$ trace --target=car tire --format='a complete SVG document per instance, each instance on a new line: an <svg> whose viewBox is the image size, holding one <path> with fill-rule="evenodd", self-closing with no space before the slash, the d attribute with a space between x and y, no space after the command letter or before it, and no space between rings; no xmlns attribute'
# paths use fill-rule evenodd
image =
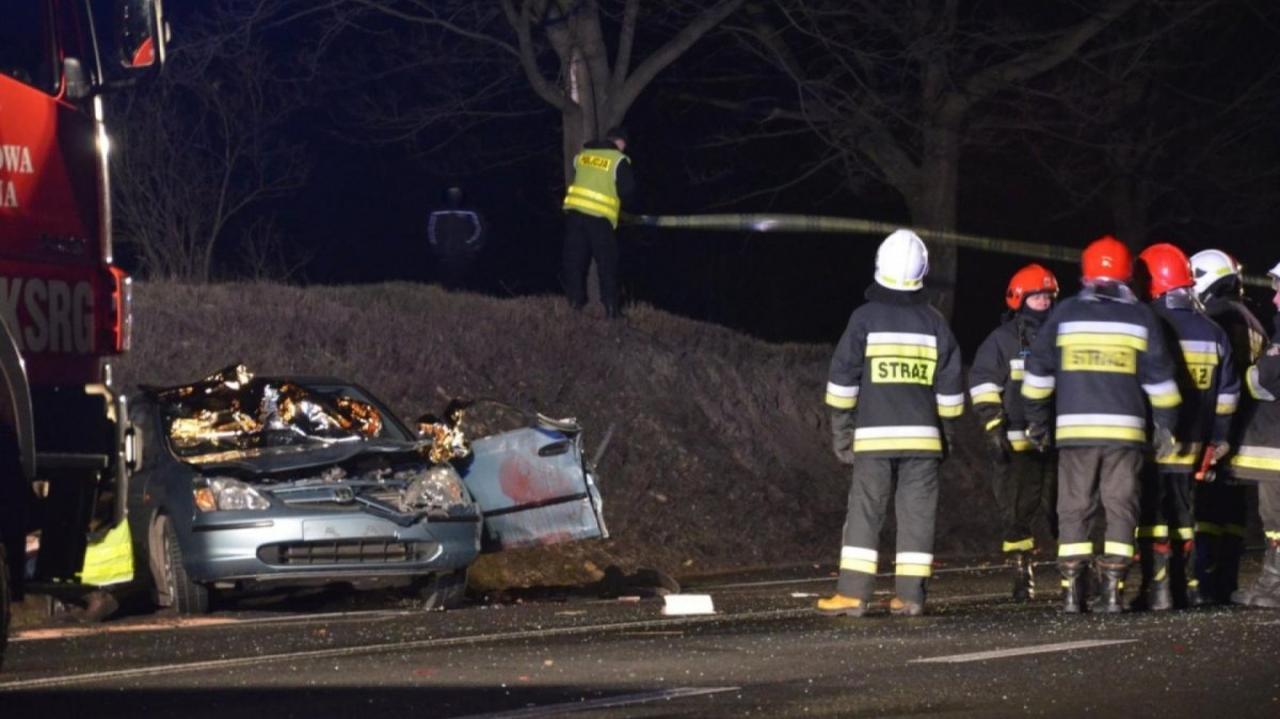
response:
<svg viewBox="0 0 1280 719"><path fill-rule="evenodd" d="M154 542L152 546L153 574L156 587L157 605L171 607L180 615L207 614L210 610L211 598L209 588L205 585L191 580L186 571L177 535L170 519L161 513L156 519L151 536Z"/></svg>
<svg viewBox="0 0 1280 719"><path fill-rule="evenodd" d="M438 573L422 579L416 585L419 600L424 611L440 611L459 608L465 601L467 582L467 570L463 568L449 572Z"/></svg>

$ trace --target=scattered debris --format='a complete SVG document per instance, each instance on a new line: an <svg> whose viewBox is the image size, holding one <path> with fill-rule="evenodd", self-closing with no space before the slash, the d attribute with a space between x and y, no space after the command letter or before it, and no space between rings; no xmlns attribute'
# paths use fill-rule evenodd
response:
<svg viewBox="0 0 1280 719"><path fill-rule="evenodd" d="M707 594L669 594L664 597L663 615L673 616L678 615L693 615L714 614L715 611L711 596Z"/></svg>

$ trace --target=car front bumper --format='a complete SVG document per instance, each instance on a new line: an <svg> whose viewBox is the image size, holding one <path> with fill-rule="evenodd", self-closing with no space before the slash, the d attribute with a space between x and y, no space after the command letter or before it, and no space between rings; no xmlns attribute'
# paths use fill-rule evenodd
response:
<svg viewBox="0 0 1280 719"><path fill-rule="evenodd" d="M442 520L424 519L408 526L355 509L350 512L299 513L282 516L254 516L251 512L199 515L180 539L186 570L195 582L251 581L262 582L345 580L378 577L413 575L466 568L479 554L481 525L479 514Z"/></svg>

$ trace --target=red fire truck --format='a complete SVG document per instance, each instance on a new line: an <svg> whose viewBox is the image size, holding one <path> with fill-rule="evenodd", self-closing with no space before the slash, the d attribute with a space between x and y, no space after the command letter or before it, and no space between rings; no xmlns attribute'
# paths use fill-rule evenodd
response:
<svg viewBox="0 0 1280 719"><path fill-rule="evenodd" d="M128 275L113 264L108 175L109 135L104 124L105 100L111 92L157 71L164 60L165 27L159 0L10 0L0 10L0 540L0 660L8 630L9 596L20 597L28 571L25 550L28 535L38 536L40 548L33 567L34 581L73 592L81 587L86 548L123 523L132 444L123 399L111 390L109 358L129 348L130 288Z"/></svg>

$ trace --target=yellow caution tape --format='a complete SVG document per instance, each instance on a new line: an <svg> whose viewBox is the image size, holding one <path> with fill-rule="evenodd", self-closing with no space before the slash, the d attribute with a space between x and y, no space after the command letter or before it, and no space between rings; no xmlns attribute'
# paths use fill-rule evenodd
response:
<svg viewBox="0 0 1280 719"><path fill-rule="evenodd" d="M1080 260L1080 248L1068 247L947 231L908 227L892 223L864 219L813 215L736 213L688 215L631 215L623 213L622 222L638 226L706 231L865 234L879 237L900 229L909 229L923 238L963 248L1043 260L1076 263ZM1248 285L1270 288L1270 278L1247 276L1242 279Z"/></svg>

